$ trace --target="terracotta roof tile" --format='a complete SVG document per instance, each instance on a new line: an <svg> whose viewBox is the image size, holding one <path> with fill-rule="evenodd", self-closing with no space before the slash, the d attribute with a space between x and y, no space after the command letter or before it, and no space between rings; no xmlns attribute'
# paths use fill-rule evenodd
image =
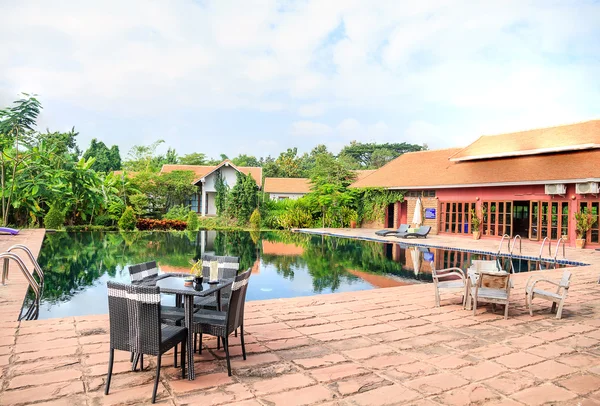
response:
<svg viewBox="0 0 600 406"><path fill-rule="evenodd" d="M356 178L356 180L360 180L370 175L375 172L377 171L375 170L355 170Z"/></svg>
<svg viewBox="0 0 600 406"><path fill-rule="evenodd" d="M495 159L452 162L447 159L461 150L460 148L405 153L367 177L353 183L352 187L378 187L408 189L456 187L462 185L513 184L542 183L546 181L591 180L600 179L600 149Z"/></svg>
<svg viewBox="0 0 600 406"><path fill-rule="evenodd" d="M268 193L288 193L305 194L310 193L310 179L306 178L265 178L265 184L264 191Z"/></svg>
<svg viewBox="0 0 600 406"><path fill-rule="evenodd" d="M241 172L247 175L250 174L256 182L260 189L262 185L262 167L248 167L236 166L227 159L217 166L187 165L165 164L161 169L161 173L168 173L174 171L193 171L195 175L194 185L202 178L209 174L226 163L229 163L232 167L236 168Z"/></svg>
<svg viewBox="0 0 600 406"><path fill-rule="evenodd" d="M567 125L523 131L505 134L483 136L465 148L454 154L450 159L455 161L526 155L596 148L600 148L600 120L594 120L585 122Z"/></svg>

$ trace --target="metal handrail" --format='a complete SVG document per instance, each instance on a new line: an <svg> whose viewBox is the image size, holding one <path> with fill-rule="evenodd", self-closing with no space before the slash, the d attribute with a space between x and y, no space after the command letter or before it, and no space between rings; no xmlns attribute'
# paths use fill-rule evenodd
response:
<svg viewBox="0 0 600 406"><path fill-rule="evenodd" d="M515 247L517 238L518 238L519 242L519 252L521 255L522 251L522 241L521 236L517 234L513 239L512 247L510 249L510 254L512 255L514 248Z"/></svg>
<svg viewBox="0 0 600 406"><path fill-rule="evenodd" d="M40 279L40 285L44 285L44 273L42 269L31 251L27 246L21 244L17 244L8 248L7 252L11 252L15 250L21 250L25 252L32 263L37 274ZM4 283L4 276L3 278L3 285Z"/></svg>
<svg viewBox="0 0 600 406"><path fill-rule="evenodd" d="M557 260L558 250L562 241L563 254L563 258L565 258L566 257L565 252L565 241L563 237L560 237L558 240L555 249L554 260L555 264Z"/></svg>
<svg viewBox="0 0 600 406"><path fill-rule="evenodd" d="M497 254L499 255L501 252L502 244L506 237L508 237L507 244L508 242L508 249L510 253L510 237L508 234L504 234L500 242Z"/></svg>
<svg viewBox="0 0 600 406"><path fill-rule="evenodd" d="M40 295L41 291L40 286L28 270L21 258L17 255L9 252L0 253L0 259L3 259L5 269L8 270L8 263L11 259L15 261L22 272L26 278L30 286L34 292L36 297L36 302L39 302ZM4 271L3 273L3 280L4 278Z"/></svg>
<svg viewBox="0 0 600 406"><path fill-rule="evenodd" d="M545 244L548 239L548 237L545 237L543 240L541 247L540 246L539 259L541 259L542 258L543 250ZM548 246L549 252L549 258L551 255L551 247L550 242Z"/></svg>

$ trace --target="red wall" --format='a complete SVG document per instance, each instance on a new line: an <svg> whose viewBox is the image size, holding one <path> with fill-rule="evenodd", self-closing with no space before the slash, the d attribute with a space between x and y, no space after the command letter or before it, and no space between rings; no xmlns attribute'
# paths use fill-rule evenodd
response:
<svg viewBox="0 0 600 406"><path fill-rule="evenodd" d="M568 184L564 197L556 195L546 195L544 185L513 186L499 187L487 187L444 189L436 189L436 195L440 203L445 202L476 202L478 212L481 212L481 205L483 201L508 200L564 201L569 202L569 245L574 245L576 237L574 214L578 209L580 200L583 200L582 196L575 194L575 184Z"/></svg>

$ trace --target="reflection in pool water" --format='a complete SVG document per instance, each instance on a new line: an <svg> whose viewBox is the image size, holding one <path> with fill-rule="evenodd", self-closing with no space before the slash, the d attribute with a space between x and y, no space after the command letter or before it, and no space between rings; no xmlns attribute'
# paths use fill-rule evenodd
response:
<svg viewBox="0 0 600 406"><path fill-rule="evenodd" d="M92 232L47 234L38 260L45 272L45 284L40 307L40 318L107 313L106 281L129 282L128 265L156 259L162 272L190 272L190 260L199 258L202 254L231 255L240 257L241 269L253 269L246 299L254 300L295 297L337 292L345 292L404 285L414 283L431 281L432 265L439 269L448 266L467 266L471 259L479 259L483 256L461 252L355 240L332 237L282 232L230 232L202 231L198 232L154 232L110 233ZM165 295L166 302L173 299Z"/></svg>

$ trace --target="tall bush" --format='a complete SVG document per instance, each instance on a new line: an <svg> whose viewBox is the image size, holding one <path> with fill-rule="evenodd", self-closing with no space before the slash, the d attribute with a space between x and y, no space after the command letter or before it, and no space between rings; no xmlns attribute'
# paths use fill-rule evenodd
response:
<svg viewBox="0 0 600 406"><path fill-rule="evenodd" d="M44 218L44 224L47 229L58 229L62 228L65 222L65 216L64 212L59 209L57 205L53 205L48 212Z"/></svg>
<svg viewBox="0 0 600 406"><path fill-rule="evenodd" d="M261 223L261 216L260 212L258 208L256 208L250 217L250 224L252 228L256 230L260 229Z"/></svg>
<svg viewBox="0 0 600 406"><path fill-rule="evenodd" d="M187 218L187 228L188 230L195 231L199 229L200 222L199 221L198 215L197 213L193 211L189 211Z"/></svg>
<svg viewBox="0 0 600 406"><path fill-rule="evenodd" d="M137 221L136 217L132 208L132 207L128 206L121 217L118 222L119 229L127 231L131 231L135 229Z"/></svg>
<svg viewBox="0 0 600 406"><path fill-rule="evenodd" d="M239 224L247 224L253 211L257 208L257 193L258 187L252 176L243 174L238 172L236 185L231 190L229 195L228 210L228 214L237 220Z"/></svg>
<svg viewBox="0 0 600 406"><path fill-rule="evenodd" d="M172 220L179 220L183 221L187 220L189 212L188 208L182 205L176 205L178 206L173 206L167 213L167 214L163 216L163 219Z"/></svg>
<svg viewBox="0 0 600 406"><path fill-rule="evenodd" d="M217 216L221 216L225 214L225 211L227 207L227 202L229 193L229 189L222 174L220 169L216 171L215 180L215 189L216 193L215 198L215 203Z"/></svg>

